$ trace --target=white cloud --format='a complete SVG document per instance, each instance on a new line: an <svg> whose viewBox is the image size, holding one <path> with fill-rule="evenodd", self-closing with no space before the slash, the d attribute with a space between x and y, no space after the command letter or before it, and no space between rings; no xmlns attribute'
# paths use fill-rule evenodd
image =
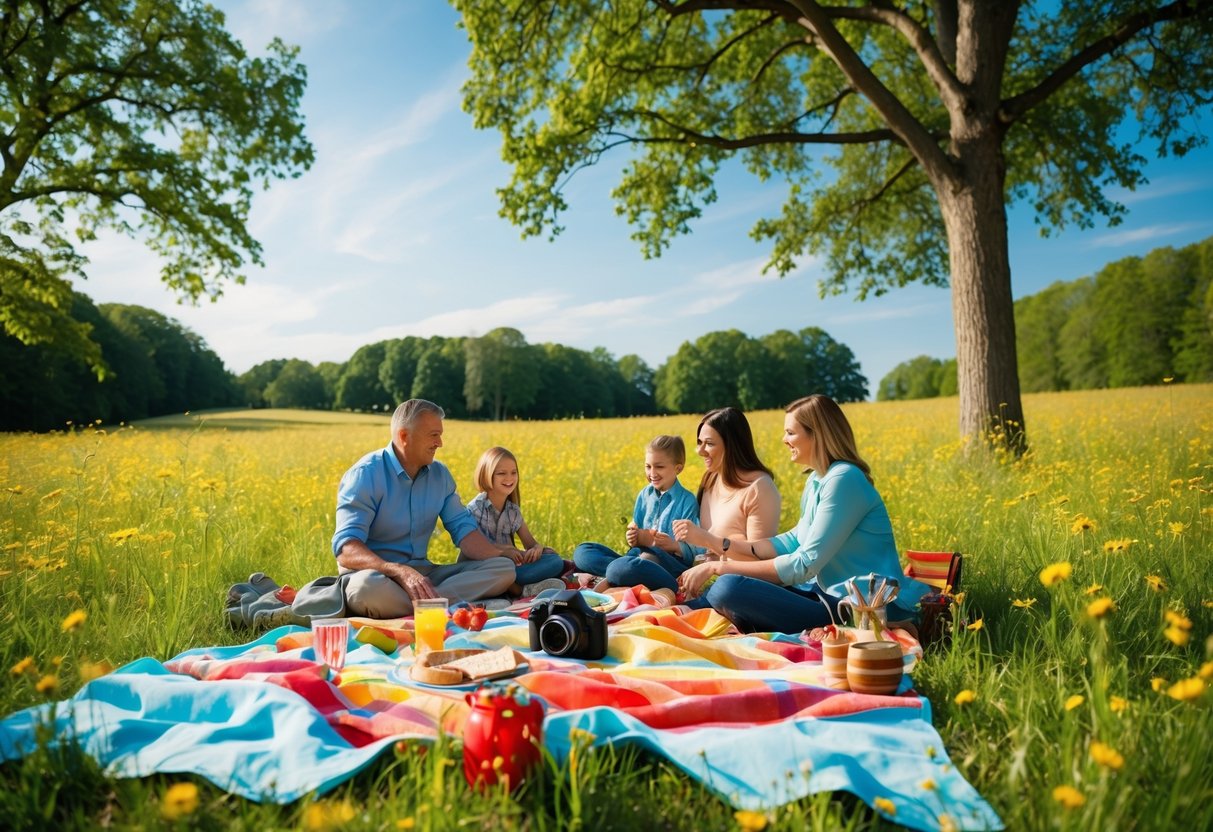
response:
<svg viewBox="0 0 1213 832"><path fill-rule="evenodd" d="M346 4L333 0L323 3L301 3L296 0L248 0L248 2L225 10L227 17L226 26L242 43L251 54L260 54L275 36L289 44L296 44L312 35L337 28L348 10Z"/></svg>
<svg viewBox="0 0 1213 832"><path fill-rule="evenodd" d="M1158 224L1135 229L1127 229L1100 235L1086 242L1086 248L1114 248L1159 238L1170 236L1209 226L1209 221Z"/></svg>
<svg viewBox="0 0 1213 832"><path fill-rule="evenodd" d="M1134 204L1156 199L1166 198L1209 189L1213 184L1208 178L1199 176L1182 178L1174 177L1164 177L1154 180L1133 192L1119 187L1109 189L1108 197L1124 204Z"/></svg>

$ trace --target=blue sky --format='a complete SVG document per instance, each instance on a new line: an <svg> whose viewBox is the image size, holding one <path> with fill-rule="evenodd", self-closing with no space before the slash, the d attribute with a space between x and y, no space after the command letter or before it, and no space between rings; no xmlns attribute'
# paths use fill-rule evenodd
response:
<svg viewBox="0 0 1213 832"><path fill-rule="evenodd" d="M736 328L754 336L818 325L854 351L873 394L881 378L898 363L921 354L947 358L955 354L949 291L913 285L860 303L850 296L818 299L819 265L807 260L788 278L761 273L768 251L747 236L756 219L776 213L785 193L779 183L761 184L738 169L727 171L718 184L719 202L659 260L645 261L609 198L621 160L584 171L572 181L565 232L554 241L520 238L519 231L499 216L495 189L509 181L497 132L475 130L460 105L470 47L451 7L435 0L220 0L231 30L255 53L275 35L301 47L310 82L302 105L318 159L310 172L257 196L250 228L264 246L265 269L252 268L245 286L231 286L218 302L185 307L158 282L159 263L137 242L108 235L82 249L92 260L83 290L98 302L136 303L161 310L203 336L234 373L271 358L344 361L362 344L407 335L479 335L497 326L514 326L532 343L552 341L588 350L601 345L617 356L636 352L656 370L682 343L714 330ZM1150 185L1122 198L1131 212L1118 228L1075 229L1042 240L1027 208L1011 209L1010 238L1014 297L1031 294L1053 282L1091 275L1106 263L1162 246L1182 246L1213 235L1213 150L1206 148L1181 160L1157 160L1147 168ZM1212 111L1198 124L1213 135Z"/></svg>

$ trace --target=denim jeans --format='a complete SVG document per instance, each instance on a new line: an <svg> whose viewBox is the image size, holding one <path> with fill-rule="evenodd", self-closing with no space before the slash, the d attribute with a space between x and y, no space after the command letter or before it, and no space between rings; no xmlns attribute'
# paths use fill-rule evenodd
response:
<svg viewBox="0 0 1213 832"><path fill-rule="evenodd" d="M555 551L547 551L534 562L515 566L515 581L523 586L546 579L560 577L564 569L564 560Z"/></svg>
<svg viewBox="0 0 1213 832"><path fill-rule="evenodd" d="M628 586L643 585L650 589L666 588L677 591L676 578L689 567L679 558L656 548L634 547L622 555L601 543L582 543L575 548L573 557L574 563L580 571L605 577L609 583L615 586ZM643 559L640 555L646 555L656 560Z"/></svg>
<svg viewBox="0 0 1213 832"><path fill-rule="evenodd" d="M837 620L837 600L829 596L771 583L760 579L731 574L719 576L702 597L714 609L729 619L742 632L769 632L796 633L831 623L831 610Z"/></svg>

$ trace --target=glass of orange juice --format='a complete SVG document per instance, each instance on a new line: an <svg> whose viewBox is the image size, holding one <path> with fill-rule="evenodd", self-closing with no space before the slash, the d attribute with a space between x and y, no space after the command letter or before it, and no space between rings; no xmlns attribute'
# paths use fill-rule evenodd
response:
<svg viewBox="0 0 1213 832"><path fill-rule="evenodd" d="M415 652L420 653L443 649L448 615L448 599L444 598L431 598L414 600L414 620L416 643Z"/></svg>

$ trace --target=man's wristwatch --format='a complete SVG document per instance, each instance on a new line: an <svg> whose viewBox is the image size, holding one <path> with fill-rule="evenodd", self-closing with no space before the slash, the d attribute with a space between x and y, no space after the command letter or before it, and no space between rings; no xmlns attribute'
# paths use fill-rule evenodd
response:
<svg viewBox="0 0 1213 832"><path fill-rule="evenodd" d="M731 540L726 537L722 539L722 544L721 549L722 553L728 551L731 545Z"/></svg>

